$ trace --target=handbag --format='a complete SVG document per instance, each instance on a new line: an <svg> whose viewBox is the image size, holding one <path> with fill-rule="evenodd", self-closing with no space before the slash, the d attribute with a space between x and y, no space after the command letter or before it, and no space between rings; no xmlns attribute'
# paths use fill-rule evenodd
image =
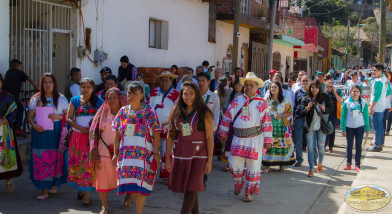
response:
<svg viewBox="0 0 392 214"><path fill-rule="evenodd" d="M69 147L69 141L67 145L66 144L66 138L68 134L67 124L66 122L65 115L63 115L63 118L61 122L61 131L59 143L59 150L63 152L64 151Z"/></svg>
<svg viewBox="0 0 392 214"><path fill-rule="evenodd" d="M114 153L114 149L113 145L107 145L105 141L102 139L102 135L100 133L100 138L101 140L107 148L109 152L111 160L112 158L113 160Z"/></svg>
<svg viewBox="0 0 392 214"><path fill-rule="evenodd" d="M320 114L317 109L317 107L315 107L317 113L321 118L320 124L320 128L323 133L327 135L331 134L334 130L334 128L332 122L327 118L329 118L329 114Z"/></svg>

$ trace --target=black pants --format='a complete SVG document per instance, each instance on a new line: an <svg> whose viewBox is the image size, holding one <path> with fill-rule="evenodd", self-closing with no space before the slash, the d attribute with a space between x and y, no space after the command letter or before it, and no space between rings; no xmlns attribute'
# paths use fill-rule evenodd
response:
<svg viewBox="0 0 392 214"><path fill-rule="evenodd" d="M181 214L191 214L189 213L195 214L199 214L198 197L198 193L195 191L187 191L184 195L184 199L182 207Z"/></svg>
<svg viewBox="0 0 392 214"><path fill-rule="evenodd" d="M15 102L17 106L16 112L17 112L15 123L15 129L21 129L23 122L24 107L20 99L20 96L15 94L14 93L15 98Z"/></svg>
<svg viewBox="0 0 392 214"><path fill-rule="evenodd" d="M330 122L331 121L334 128L332 133L328 135L327 135L326 139L325 148L328 144L329 145L329 149L333 148L334 147L335 137L335 133L336 127L338 120L336 116L336 114L331 114L329 120L330 118Z"/></svg>

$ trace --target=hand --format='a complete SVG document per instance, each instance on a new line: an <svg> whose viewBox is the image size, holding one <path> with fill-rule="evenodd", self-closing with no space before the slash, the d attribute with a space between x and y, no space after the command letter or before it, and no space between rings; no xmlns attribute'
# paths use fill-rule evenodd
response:
<svg viewBox="0 0 392 214"><path fill-rule="evenodd" d="M309 102L307 107L306 108L310 109L313 105L314 103L313 102Z"/></svg>
<svg viewBox="0 0 392 214"><path fill-rule="evenodd" d="M270 144L265 144L264 143L263 148L268 150L269 149L273 146Z"/></svg>
<svg viewBox="0 0 392 214"><path fill-rule="evenodd" d="M8 123L8 120L6 119L4 119L0 121L0 125L4 125Z"/></svg>
<svg viewBox="0 0 392 214"><path fill-rule="evenodd" d="M375 109L371 108L369 110L369 115L372 116L374 114L374 110Z"/></svg>
<svg viewBox="0 0 392 214"><path fill-rule="evenodd" d="M33 129L34 128L36 132L40 133L46 131L43 129L44 128L38 125L33 125Z"/></svg>
<svg viewBox="0 0 392 214"><path fill-rule="evenodd" d="M392 112L392 108L390 108L388 112Z"/></svg>
<svg viewBox="0 0 392 214"><path fill-rule="evenodd" d="M59 119L57 114L53 113L52 113L48 115L48 118L54 120Z"/></svg>
<svg viewBox="0 0 392 214"><path fill-rule="evenodd" d="M172 170L171 161L170 157L166 157L165 162L165 166L166 172L167 170L170 174Z"/></svg>
<svg viewBox="0 0 392 214"><path fill-rule="evenodd" d="M80 129L81 133L87 135L85 134L89 134L89 128L82 128Z"/></svg>
<svg viewBox="0 0 392 214"><path fill-rule="evenodd" d="M366 137L369 136L370 132L368 131L366 131Z"/></svg>
<svg viewBox="0 0 392 214"><path fill-rule="evenodd" d="M346 137L346 132L342 132L342 136L345 137Z"/></svg>
<svg viewBox="0 0 392 214"><path fill-rule="evenodd" d="M212 160L210 159L208 159L206 164L205 167L204 173L206 174L206 175L210 173L212 168Z"/></svg>
<svg viewBox="0 0 392 214"><path fill-rule="evenodd" d="M159 167L161 162L161 159L159 154L157 154L155 155L154 153L153 158L156 162L158 167L157 166L157 171L159 171Z"/></svg>
<svg viewBox="0 0 392 214"><path fill-rule="evenodd" d="M324 106L320 104L319 103L320 108L324 111L322 112L325 112L325 106Z"/></svg>
<svg viewBox="0 0 392 214"><path fill-rule="evenodd" d="M97 148L93 148L95 149L92 149L90 153L91 153L91 160L95 161L99 161L100 160L99 153Z"/></svg>
<svg viewBox="0 0 392 214"><path fill-rule="evenodd" d="M275 119L279 121L282 117L282 114L278 114L274 116Z"/></svg>
<svg viewBox="0 0 392 214"><path fill-rule="evenodd" d="M226 137L220 137L220 142L223 146L224 145L226 141Z"/></svg>
<svg viewBox="0 0 392 214"><path fill-rule="evenodd" d="M113 155L113 157L111 161L113 165L113 166L117 167L117 159L118 159L117 155Z"/></svg>

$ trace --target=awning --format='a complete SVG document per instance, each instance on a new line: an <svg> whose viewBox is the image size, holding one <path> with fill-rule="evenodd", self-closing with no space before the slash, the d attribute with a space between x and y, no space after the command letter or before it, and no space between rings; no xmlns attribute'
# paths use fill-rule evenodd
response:
<svg viewBox="0 0 392 214"><path fill-rule="evenodd" d="M293 47L299 49L312 52L316 52L317 54L318 50L318 49L314 44L310 43L311 44L306 44L302 46L295 46Z"/></svg>
<svg viewBox="0 0 392 214"><path fill-rule="evenodd" d="M274 35L274 43L275 43L290 47L299 46L303 46L304 44L304 42L293 37L288 36L279 34L280 35Z"/></svg>

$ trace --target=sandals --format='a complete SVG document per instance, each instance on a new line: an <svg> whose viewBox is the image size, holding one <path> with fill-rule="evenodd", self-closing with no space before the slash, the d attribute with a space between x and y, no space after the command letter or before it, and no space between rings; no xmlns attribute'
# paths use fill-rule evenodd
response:
<svg viewBox="0 0 392 214"><path fill-rule="evenodd" d="M49 192L47 193L54 194L57 192L57 188L53 188L47 191Z"/></svg>
<svg viewBox="0 0 392 214"><path fill-rule="evenodd" d="M310 170L308 174L308 177L313 177L314 175L314 170Z"/></svg>
<svg viewBox="0 0 392 214"><path fill-rule="evenodd" d="M38 197L37 195L37 200L44 200L49 197L47 196L49 195L39 195Z"/></svg>
<svg viewBox="0 0 392 214"><path fill-rule="evenodd" d="M127 210L132 207L132 203L131 199L125 199L124 203L121 207L121 209L126 210Z"/></svg>
<svg viewBox="0 0 392 214"><path fill-rule="evenodd" d="M168 185L168 179L162 179L162 184L164 185Z"/></svg>
<svg viewBox="0 0 392 214"><path fill-rule="evenodd" d="M231 171L230 170L229 166L225 166L223 170L225 172Z"/></svg>
<svg viewBox="0 0 392 214"><path fill-rule="evenodd" d="M284 166L280 166L280 167L279 171L283 172L285 170Z"/></svg>
<svg viewBox="0 0 392 214"><path fill-rule="evenodd" d="M12 181L7 181L6 185L6 189L7 193L11 193L14 192L14 185Z"/></svg>
<svg viewBox="0 0 392 214"><path fill-rule="evenodd" d="M234 194L235 195L239 195L241 192L241 190L236 191L235 189Z"/></svg>
<svg viewBox="0 0 392 214"><path fill-rule="evenodd" d="M253 199L253 197L251 193L250 195L246 196L245 195L244 201L247 202L251 202Z"/></svg>
<svg viewBox="0 0 392 214"><path fill-rule="evenodd" d="M88 207L90 206L91 202L91 201L90 199L88 203L83 202L83 207L87 208Z"/></svg>
<svg viewBox="0 0 392 214"><path fill-rule="evenodd" d="M262 172L263 174L267 174L267 173L271 172L271 168L265 168Z"/></svg>
<svg viewBox="0 0 392 214"><path fill-rule="evenodd" d="M78 200L82 200L84 197L84 193L82 192L78 192L77 194L77 198Z"/></svg>
<svg viewBox="0 0 392 214"><path fill-rule="evenodd" d="M102 208L99 214L108 214L109 210L109 208L102 207Z"/></svg>

